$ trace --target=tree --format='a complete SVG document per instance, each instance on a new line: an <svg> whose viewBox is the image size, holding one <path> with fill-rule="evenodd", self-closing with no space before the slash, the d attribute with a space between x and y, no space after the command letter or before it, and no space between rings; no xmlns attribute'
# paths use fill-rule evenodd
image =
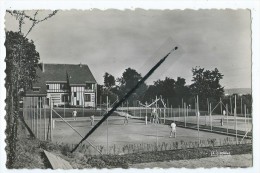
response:
<svg viewBox="0 0 260 173"><path fill-rule="evenodd" d="M193 80L193 82L190 87L192 94L195 97L197 95L199 96L200 108L205 109L206 109L207 104L207 99L212 102L218 102L221 96L222 97L224 93L224 86L223 88L220 84L220 80L224 77L223 76L216 67L214 70L205 70L204 68L196 67L192 69L193 77L192 82Z"/></svg>
<svg viewBox="0 0 260 173"><path fill-rule="evenodd" d="M127 68L123 73L121 78L118 78L117 81L119 82L119 86L116 92L116 94L120 97L122 97L134 87L138 82L138 81L142 79L142 78L141 74L136 71L136 70L131 68ZM134 99L135 100L142 99L142 98L144 94L147 89L147 85L144 83L137 89L135 93L131 94L133 95L128 99L129 101L129 105L132 105Z"/></svg>
<svg viewBox="0 0 260 173"><path fill-rule="evenodd" d="M17 131L18 118L20 118L33 137L33 134L25 122L22 115L19 115L19 102L23 92L22 92L31 87L33 82L37 80L36 71L37 66L38 68L39 54L35 48L33 41L30 41L26 38L20 33L11 31L6 33L6 39L5 43L6 49L6 56L5 60L6 64L6 81L5 85L7 90L7 95L6 99L7 107L7 117L6 115L7 125L6 131L7 137L7 149L8 153L7 162L7 166L11 167L15 158Z"/></svg>
<svg viewBox="0 0 260 173"><path fill-rule="evenodd" d="M106 72L104 75L104 86L110 89L111 87L115 86L115 80L114 76L113 76L110 74Z"/></svg>
<svg viewBox="0 0 260 173"><path fill-rule="evenodd" d="M56 14L57 10L54 11L45 17L41 19L36 19L38 14L39 10L36 11L32 17L24 12L26 11L19 11L15 10L13 11L7 10L8 14L9 13L17 19L19 23L19 32L6 32L6 40L5 44L6 48L6 59L5 57L6 65L6 83L5 85L7 90L6 107L7 114L6 117L7 124L6 131L6 141L7 145L6 149L7 153L7 167L11 169L16 158L16 146L17 136L18 118L19 118L28 131L32 137L35 137L33 133L29 127L24 120L22 115L19 115L19 103L22 92L29 88L36 79L36 68L38 67L39 55L35 48L33 41L29 41L26 37L32 30L36 25L50 18ZM25 21L32 23L25 35L23 34L22 29L23 24L25 24Z"/></svg>
<svg viewBox="0 0 260 173"><path fill-rule="evenodd" d="M189 93L189 88L185 85L186 83L184 78L178 77L176 82L174 79L167 77L166 76L165 80L159 80L155 81L153 85L149 86L149 87L145 94L143 101L144 102L146 101L151 102L152 99L155 99L156 96L162 96L163 99L168 101L169 105L176 106L178 106L180 103L182 99L184 99L188 100L190 94Z"/></svg>

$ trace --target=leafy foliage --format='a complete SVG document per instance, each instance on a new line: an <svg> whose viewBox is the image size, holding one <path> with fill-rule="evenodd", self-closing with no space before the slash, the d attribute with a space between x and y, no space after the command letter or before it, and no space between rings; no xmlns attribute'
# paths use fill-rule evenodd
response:
<svg viewBox="0 0 260 173"><path fill-rule="evenodd" d="M27 89L31 87L33 82L35 82L37 78L36 74L36 70L38 67L39 58L39 54L36 50L36 48L33 42L34 41L30 41L21 34L17 32L8 31L6 34L6 40L5 44L6 48L6 59L5 57L6 65L6 86L9 87L15 83L19 84L18 85L18 89L21 90L21 89L25 91Z"/></svg>
<svg viewBox="0 0 260 173"><path fill-rule="evenodd" d="M158 80L154 82L154 85L149 86L149 87L146 93L145 94L143 101L145 102L145 101L149 102L157 96L159 97L160 96L165 99L168 100L168 104L173 106L176 107L181 103L182 99L183 99L187 100L189 97L190 96L189 87L185 85L186 83L185 79L180 77L176 78L178 79L176 80L166 77L165 80Z"/></svg>
<svg viewBox="0 0 260 173"><path fill-rule="evenodd" d="M104 86L108 88L110 88L114 86L115 84L115 80L114 76L106 72L104 75Z"/></svg>
<svg viewBox="0 0 260 173"><path fill-rule="evenodd" d="M223 76L216 67L214 70L205 70L204 68L196 67L192 69L193 76L193 80L192 78L193 83L190 87L192 95L194 96L198 95L199 97L199 102L205 104L200 104L204 109L207 105L207 98L208 98L210 102L215 102L217 101L223 96L224 92L224 86L223 88L220 84L220 80L224 77Z"/></svg>
<svg viewBox="0 0 260 173"><path fill-rule="evenodd" d="M130 68L128 68L123 72L122 77L118 78L117 81L119 83L118 86L110 90L114 93L120 98L121 98L135 86L138 82L138 81L142 79L142 78L141 74L136 71L137 70ZM133 93L131 97L128 100L129 106L130 106L134 103L132 102L140 99L142 99L142 98L144 94L147 89L147 85L144 83L137 89L135 93Z"/></svg>
<svg viewBox="0 0 260 173"><path fill-rule="evenodd" d="M7 90L7 96L6 101L7 107L6 111L7 111L6 119L7 123L6 132L7 140L6 138L7 146L6 148L7 152L7 167L11 168L16 157L16 151L17 131L18 119L19 117L26 127L28 127L25 122L22 116L19 115L19 103L22 92L29 88L36 79L36 70L39 58L39 53L35 49L34 43L26 38L20 33L11 31L6 33L6 40L5 44L6 48L6 56L5 60L6 64L6 81L5 85Z"/></svg>

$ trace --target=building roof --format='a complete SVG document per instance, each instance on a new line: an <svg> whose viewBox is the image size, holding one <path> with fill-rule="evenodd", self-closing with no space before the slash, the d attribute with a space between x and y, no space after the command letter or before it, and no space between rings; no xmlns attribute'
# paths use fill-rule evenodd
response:
<svg viewBox="0 0 260 173"><path fill-rule="evenodd" d="M87 83L97 83L95 79L88 66L89 65L81 64L39 64L39 68L36 71L38 78L37 82L33 84L33 87L40 87L40 91L33 91L31 90L26 92L26 95L32 95L47 94L46 87L46 83L53 83L55 82L60 83L62 82L67 83L67 81L69 85L84 85Z"/></svg>

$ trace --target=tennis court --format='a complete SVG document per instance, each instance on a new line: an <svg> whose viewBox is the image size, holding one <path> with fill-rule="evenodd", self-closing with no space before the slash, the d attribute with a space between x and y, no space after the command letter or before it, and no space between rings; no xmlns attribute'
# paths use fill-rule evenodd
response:
<svg viewBox="0 0 260 173"><path fill-rule="evenodd" d="M121 152L126 145L159 144L159 145L163 143L169 145L176 142L181 143L194 143L198 141L198 131L190 129L185 128L177 127L177 138L170 138L170 128L168 125L160 124L155 124L148 122L147 126L144 120L136 118L137 119L129 118L128 123L124 124L124 117L116 116L111 116L87 139L94 145L102 148L105 150L114 150L110 148L117 148L117 155ZM55 121L55 127L53 130L53 142L67 144L71 145L76 144L83 138L72 129L64 122L57 119ZM89 117L80 117L75 120L71 118L67 119L71 126L83 136L92 128L91 123ZM216 140L216 142L220 141L220 143L228 139L229 140L233 141L236 139L233 137L228 137L224 135L207 132L199 131L199 140L204 141ZM96 123L102 117L95 117ZM88 141L83 141L83 145L88 145ZM87 148L91 149L90 147Z"/></svg>

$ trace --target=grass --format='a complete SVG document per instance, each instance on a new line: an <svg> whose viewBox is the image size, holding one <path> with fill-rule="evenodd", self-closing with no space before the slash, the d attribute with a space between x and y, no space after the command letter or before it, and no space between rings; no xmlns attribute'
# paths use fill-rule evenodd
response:
<svg viewBox="0 0 260 173"><path fill-rule="evenodd" d="M99 148L98 149L102 154L117 155L121 155L138 153L162 151L176 150L183 149L191 149L199 147L216 147L221 146L236 145L237 143L236 139L227 137L222 140L216 139L211 139L196 141L186 141L166 142L156 143L143 143L135 144L115 145L109 146L108 151L107 150L106 146L99 145L95 147ZM89 145L87 144L83 144L78 147L77 151L84 154L89 155L98 155L100 154ZM66 146L67 150L67 151L71 151L74 148L75 144L64 144L62 143L59 145ZM238 144L250 144L252 140L243 140L242 142L238 140Z"/></svg>

